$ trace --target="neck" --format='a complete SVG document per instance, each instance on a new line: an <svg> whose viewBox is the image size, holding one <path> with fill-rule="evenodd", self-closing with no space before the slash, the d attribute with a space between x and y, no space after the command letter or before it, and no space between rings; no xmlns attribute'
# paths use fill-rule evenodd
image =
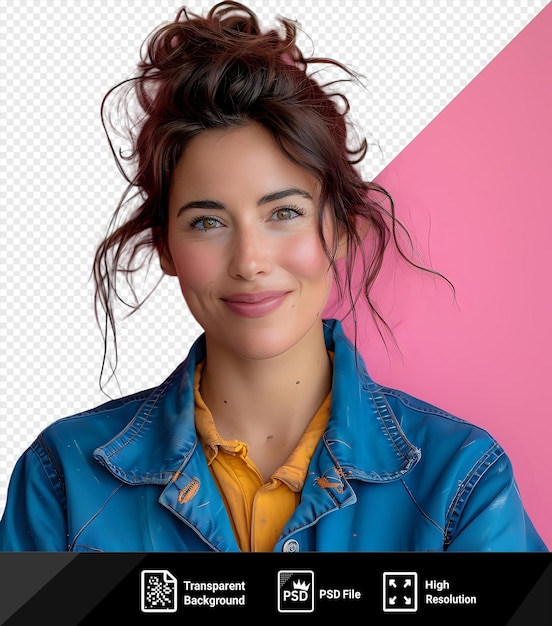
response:
<svg viewBox="0 0 552 626"><path fill-rule="evenodd" d="M293 448L331 389L332 365L325 346L321 323L309 337L283 354L272 358L255 361L241 358L210 344L207 337L207 358L201 381L201 394L212 414L219 433L224 439L236 439L246 442L252 452L268 442L277 443L289 453Z"/></svg>

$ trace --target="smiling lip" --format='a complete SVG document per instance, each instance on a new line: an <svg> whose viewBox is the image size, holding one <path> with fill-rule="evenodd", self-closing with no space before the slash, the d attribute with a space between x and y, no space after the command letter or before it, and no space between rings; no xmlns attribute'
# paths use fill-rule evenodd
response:
<svg viewBox="0 0 552 626"><path fill-rule="evenodd" d="M238 293L222 298L227 307L233 312L244 317L255 318L267 315L277 309L283 302L289 291L265 291L267 292L245 293Z"/></svg>

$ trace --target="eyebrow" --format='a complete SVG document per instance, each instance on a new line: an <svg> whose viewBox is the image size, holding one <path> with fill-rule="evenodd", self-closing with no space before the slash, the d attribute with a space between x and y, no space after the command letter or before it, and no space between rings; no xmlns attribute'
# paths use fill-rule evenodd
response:
<svg viewBox="0 0 552 626"><path fill-rule="evenodd" d="M304 198L312 200L313 199L312 194L299 188L289 188L268 194L260 198L256 205L259 206L289 197L298 195ZM213 200L193 200L180 207L177 213L177 218L185 211L192 208L201 209L218 210L227 208L225 204L221 202Z"/></svg>
<svg viewBox="0 0 552 626"><path fill-rule="evenodd" d="M290 188L268 194L264 196L258 201L257 206L259 206L278 200L288 197L298 195L304 198L312 200L312 195L308 192L299 188Z"/></svg>

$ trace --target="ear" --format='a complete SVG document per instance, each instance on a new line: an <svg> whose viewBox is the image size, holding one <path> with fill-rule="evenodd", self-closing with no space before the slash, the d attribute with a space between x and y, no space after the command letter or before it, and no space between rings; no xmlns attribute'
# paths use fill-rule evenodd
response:
<svg viewBox="0 0 552 626"><path fill-rule="evenodd" d="M356 221L356 226L357 232L361 241L364 241L370 229L371 224L370 220L365 217L357 216Z"/></svg>
<svg viewBox="0 0 552 626"><path fill-rule="evenodd" d="M339 237L335 259L340 260L346 258L348 251L348 239L346 231L342 231ZM368 220L358 217L356 218L356 228L360 241L364 241L370 229L370 224Z"/></svg>
<svg viewBox="0 0 552 626"><path fill-rule="evenodd" d="M158 247L158 251L160 263L161 268L164 273L170 276L176 276L177 274L176 269L169 250L166 245L161 245L163 246Z"/></svg>
<svg viewBox="0 0 552 626"><path fill-rule="evenodd" d="M335 260L341 260L347 257L347 235L344 231L338 239L337 248L335 256Z"/></svg>

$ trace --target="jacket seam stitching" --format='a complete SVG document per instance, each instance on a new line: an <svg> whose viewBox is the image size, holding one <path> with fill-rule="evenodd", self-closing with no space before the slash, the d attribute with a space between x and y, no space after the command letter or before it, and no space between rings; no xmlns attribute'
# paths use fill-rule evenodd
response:
<svg viewBox="0 0 552 626"><path fill-rule="evenodd" d="M375 397L375 393L369 389L367 389L380 420L388 437L392 442L394 447L404 460L408 461L410 466L413 460L411 456L412 452L419 451L407 438L386 399L383 393L379 393L377 394L381 399L384 404L387 415L385 416L378 405ZM398 434L393 435L390 430L386 420L391 420ZM403 451L402 447L398 443L398 438L402 441L405 447L408 447L408 452Z"/></svg>
<svg viewBox="0 0 552 626"><path fill-rule="evenodd" d="M495 442L482 456L477 459L468 472L466 476L459 485L453 498L448 508L446 518L448 520L445 527L445 547L450 546L454 540L452 534L472 493L481 479L504 453L500 445Z"/></svg>
<svg viewBox="0 0 552 626"><path fill-rule="evenodd" d="M32 452L37 458L44 473L56 496L58 502L65 511L67 506L66 488L64 475L63 471L52 450L47 444L42 433L34 442L31 447Z"/></svg>
<svg viewBox="0 0 552 626"><path fill-rule="evenodd" d="M72 540L69 545L69 550L73 551L76 544L77 540L88 526L98 517L108 504L111 500L118 492L118 491L124 487L124 483L120 483L111 493L107 499L103 502L101 506L81 527L75 534Z"/></svg>

